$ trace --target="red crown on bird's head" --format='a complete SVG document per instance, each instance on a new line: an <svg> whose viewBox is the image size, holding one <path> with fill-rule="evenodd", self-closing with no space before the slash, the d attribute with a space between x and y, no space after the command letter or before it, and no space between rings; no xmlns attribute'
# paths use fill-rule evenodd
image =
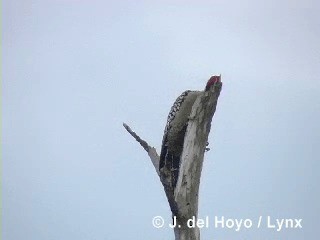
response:
<svg viewBox="0 0 320 240"><path fill-rule="evenodd" d="M208 81L206 85L205 91L208 91L212 85L213 85L218 82L221 82L221 75L219 76L212 76Z"/></svg>

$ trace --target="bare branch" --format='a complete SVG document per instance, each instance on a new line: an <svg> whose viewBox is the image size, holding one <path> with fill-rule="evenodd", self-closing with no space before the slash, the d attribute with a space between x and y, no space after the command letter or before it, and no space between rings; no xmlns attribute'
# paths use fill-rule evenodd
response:
<svg viewBox="0 0 320 240"><path fill-rule="evenodd" d="M123 123L123 125L128 132L134 137L147 152L149 151L150 147L147 142L141 139L126 123Z"/></svg>
<svg viewBox="0 0 320 240"><path fill-rule="evenodd" d="M159 166L160 157L157 153L155 148L150 146L147 142L141 139L126 123L123 123L124 128L130 133L130 135L134 137L147 152L152 162L159 177L160 177ZM174 200L174 192L173 188L166 183L161 177L160 180L163 186L164 186L164 190L168 200L170 208L173 214L173 215L177 215L177 206L175 201Z"/></svg>
<svg viewBox="0 0 320 240"><path fill-rule="evenodd" d="M209 91L204 93L198 97L193 106L189 119L187 130L184 141L183 151L181 159L178 181L174 192L175 202L177 203L178 211L177 222L181 227L175 229L176 240L200 240L200 232L198 228L188 228L186 225L186 221L194 217L197 218L198 212L198 200L200 179L204 156L209 133L210 131L212 118L215 112L218 98L221 90L222 84L220 81Z"/></svg>
<svg viewBox="0 0 320 240"><path fill-rule="evenodd" d="M123 125L128 132L133 136L148 153L163 186L168 200L173 217L176 217L176 227L174 229L176 240L200 240L200 233L199 228L187 228L187 221L195 217L197 220L198 210L198 201L199 187L202 168L204 155L206 149L208 137L211 127L211 122L216 109L217 102L222 86L222 82L217 82L210 90L202 93L195 102L192 108L184 141L183 151L181 158L178 180L176 187L174 188L167 181L165 172L159 172L159 161L160 157L157 153L155 148L150 146L147 142L140 138L127 124L123 123Z"/></svg>
<svg viewBox="0 0 320 240"><path fill-rule="evenodd" d="M124 128L129 132L129 134L135 138L137 142L141 143L140 144L147 152L153 164L158 175L159 177L159 164L160 158L158 154L157 153L155 148L150 146L147 142L139 137L126 123L123 123Z"/></svg>

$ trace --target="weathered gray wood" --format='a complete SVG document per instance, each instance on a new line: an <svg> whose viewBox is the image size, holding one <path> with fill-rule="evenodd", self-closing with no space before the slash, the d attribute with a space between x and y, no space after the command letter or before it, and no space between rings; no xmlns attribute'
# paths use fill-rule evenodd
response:
<svg viewBox="0 0 320 240"><path fill-rule="evenodd" d="M200 179L206 145L211 127L212 118L215 112L218 98L222 87L222 83L218 82L209 91L205 92L198 97L193 106L188 125L187 131L185 137L178 180L175 190L165 180L165 178L160 178L159 167L159 156L154 147L150 147L148 143L140 138L125 122L123 125L126 129L141 145L148 153L149 156L163 185L170 207L173 217L175 217L176 221L178 227L174 228L175 238L177 240L200 240L200 232L198 227L190 228L186 225L188 220L198 216L198 200Z"/></svg>
<svg viewBox="0 0 320 240"><path fill-rule="evenodd" d="M123 123L124 128L134 137L147 152L153 164L158 175L159 177L159 164L160 158L156 151L157 150L153 147L149 146L149 144L138 136L126 123Z"/></svg>
<svg viewBox="0 0 320 240"><path fill-rule="evenodd" d="M209 91L204 93L198 97L193 106L191 114L189 119L187 131L185 137L183 151L182 155L178 181L174 193L175 202L177 203L178 210L177 223L182 227L178 228L175 228L175 232L176 240L200 240L200 232L198 227L192 228L187 228L187 220L195 217L197 222L198 210L198 205L199 187L205 149L211 127L212 118L215 112L218 98L222 87L222 83L218 83Z"/></svg>

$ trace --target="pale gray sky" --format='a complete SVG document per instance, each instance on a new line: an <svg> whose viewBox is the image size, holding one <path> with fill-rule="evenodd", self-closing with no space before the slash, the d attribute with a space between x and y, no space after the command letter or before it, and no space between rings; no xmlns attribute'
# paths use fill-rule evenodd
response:
<svg viewBox="0 0 320 240"><path fill-rule="evenodd" d="M61 240L174 239L170 228L156 229L151 224L152 216L160 215L170 222L170 212L161 184L146 153L123 129L122 122L126 122L145 139L159 150L167 114L175 98L185 89L203 89L208 78L214 74L222 74L223 88L209 139L211 151L206 153L200 189L200 217L224 216L228 218L249 218L256 222L260 215L276 218L303 218L303 229L288 229L280 232L264 227L238 231L212 228L202 230L202 239L226 240L241 239L319 239L319 175L320 143L320 46L320 7L317 1L163 1L147 1L43 0L3 0L3 123L2 236L4 240Z"/></svg>

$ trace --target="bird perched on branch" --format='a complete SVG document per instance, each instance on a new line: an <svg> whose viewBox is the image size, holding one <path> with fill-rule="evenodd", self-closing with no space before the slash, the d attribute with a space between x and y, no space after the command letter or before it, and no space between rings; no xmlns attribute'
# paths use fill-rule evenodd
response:
<svg viewBox="0 0 320 240"><path fill-rule="evenodd" d="M190 114L194 103L197 98L203 91L195 91L187 90L182 93L176 100L173 105L168 115L167 123L165 127L161 150L159 167L160 173L165 171L169 173L171 186L175 188L178 179L180 163L180 159L183 151L184 139L188 124ZM211 86L220 81L220 76L212 76L207 83L204 91L208 91L209 91Z"/></svg>

